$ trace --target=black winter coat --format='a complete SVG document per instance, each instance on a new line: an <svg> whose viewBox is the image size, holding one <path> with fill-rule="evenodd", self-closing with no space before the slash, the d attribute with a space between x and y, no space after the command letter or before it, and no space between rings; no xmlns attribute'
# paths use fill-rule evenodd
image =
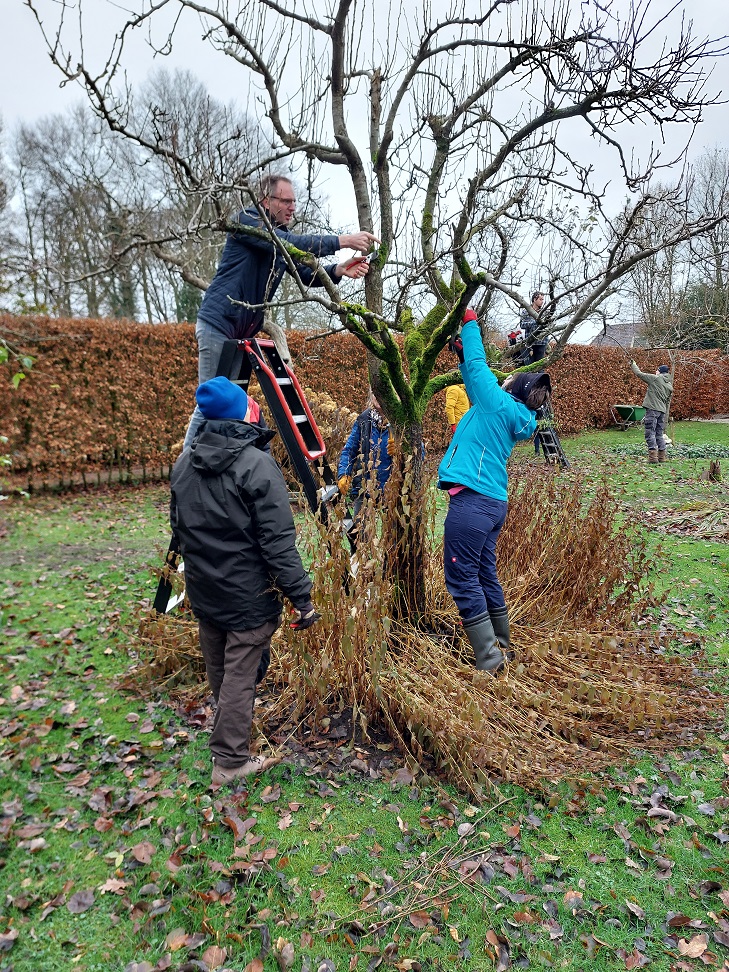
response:
<svg viewBox="0 0 729 972"><path fill-rule="evenodd" d="M187 594L196 617L224 630L249 630L281 616L283 592L298 610L309 604L312 584L297 552L295 527L284 477L272 456L261 449L274 433L238 420L206 421L190 448L177 459L171 478L171 525L180 542L184 563Z"/></svg>
<svg viewBox="0 0 729 972"><path fill-rule="evenodd" d="M286 263L279 249L275 249L272 241L240 232L228 234L215 276L205 294L198 315L199 319L221 331L230 339L252 338L260 329L264 319L264 308L254 309L231 303L230 298L253 305L260 305L271 301L286 269ZM280 239L317 257L332 255L339 249L339 237L332 235L297 234L289 232L285 227L277 226L275 232ZM267 230L257 210L252 208L240 212L236 220L242 225ZM304 285L321 285L321 281L306 265L296 265L299 275ZM335 267L331 265L324 268L332 280Z"/></svg>

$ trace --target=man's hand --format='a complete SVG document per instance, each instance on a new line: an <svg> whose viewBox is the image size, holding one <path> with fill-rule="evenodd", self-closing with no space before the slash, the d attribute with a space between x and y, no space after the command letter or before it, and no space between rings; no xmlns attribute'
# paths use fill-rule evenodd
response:
<svg viewBox="0 0 729 972"><path fill-rule="evenodd" d="M387 454L391 457L395 455L396 449L396 443L392 435L389 434L386 448Z"/></svg>
<svg viewBox="0 0 729 972"><path fill-rule="evenodd" d="M346 496L348 493L352 483L352 478L347 475L342 475L337 481L337 485L342 496Z"/></svg>
<svg viewBox="0 0 729 972"><path fill-rule="evenodd" d="M340 235L339 240L340 248L349 248L357 250L365 254L374 247L372 245L381 241L371 233L365 231L361 231L357 233Z"/></svg>
<svg viewBox="0 0 729 972"><path fill-rule="evenodd" d="M292 612L294 619L290 624L290 628L294 630L304 630L308 628L321 618L321 614L317 613L313 605L310 601L304 608L300 610L295 608Z"/></svg>
<svg viewBox="0 0 729 972"><path fill-rule="evenodd" d="M365 276L369 271L369 263L365 257L359 256L338 264L335 268L334 275L338 278L347 277L353 279L359 279Z"/></svg>

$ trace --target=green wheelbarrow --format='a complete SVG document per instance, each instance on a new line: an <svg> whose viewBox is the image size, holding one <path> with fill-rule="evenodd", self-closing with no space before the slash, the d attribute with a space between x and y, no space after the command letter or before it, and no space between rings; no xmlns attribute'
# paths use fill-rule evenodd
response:
<svg viewBox="0 0 729 972"><path fill-rule="evenodd" d="M642 406L626 405L615 405L611 407L611 413L615 424L622 430L626 430L632 426L642 422L646 413L646 408Z"/></svg>

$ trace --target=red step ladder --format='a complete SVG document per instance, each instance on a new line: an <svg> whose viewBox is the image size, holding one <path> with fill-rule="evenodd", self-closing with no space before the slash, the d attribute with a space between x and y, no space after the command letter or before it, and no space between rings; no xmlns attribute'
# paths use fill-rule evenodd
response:
<svg viewBox="0 0 729 972"><path fill-rule="evenodd" d="M326 447L302 388L292 369L285 364L272 340L251 339L225 341L216 374L227 378L247 391L252 375L256 376L271 413L275 425L281 437L312 512L319 512L325 522L328 517L327 503L337 497L336 478L326 459ZM173 595L171 574L184 572L177 538L173 536L166 556L164 569L159 582L153 606L158 613L168 613L184 599L184 594Z"/></svg>

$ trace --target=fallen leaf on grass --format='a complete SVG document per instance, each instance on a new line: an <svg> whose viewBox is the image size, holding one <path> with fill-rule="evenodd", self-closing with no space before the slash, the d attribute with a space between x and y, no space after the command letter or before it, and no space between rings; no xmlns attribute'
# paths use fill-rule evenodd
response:
<svg viewBox="0 0 729 972"><path fill-rule="evenodd" d="M510 966L510 955L508 942L504 937L499 935L494 930L489 930L486 935L486 941L493 947L493 952L487 949L495 964L495 972L505 972Z"/></svg>
<svg viewBox="0 0 729 972"><path fill-rule="evenodd" d="M137 861L143 864L149 864L156 850L156 848L149 841L143 841L132 848L132 855Z"/></svg>
<svg viewBox="0 0 729 972"><path fill-rule="evenodd" d="M704 934L700 934L693 937L689 940L679 939L678 944L678 949L681 954L687 957L694 958L701 956L707 950L708 944L708 937Z"/></svg>
<svg viewBox="0 0 729 972"><path fill-rule="evenodd" d="M409 919L414 928L420 930L426 928L431 922L430 916L424 911L417 911L410 914Z"/></svg>
<svg viewBox="0 0 729 972"><path fill-rule="evenodd" d="M281 796L281 788L279 784L266 786L259 797L261 802L266 804L276 802Z"/></svg>
<svg viewBox="0 0 729 972"><path fill-rule="evenodd" d="M94 896L93 891L89 890L76 892L68 901L66 905L68 911L73 914L79 914L88 910L94 903Z"/></svg>
<svg viewBox="0 0 729 972"><path fill-rule="evenodd" d="M165 942L168 948L173 952L178 950L187 944L188 936L186 931L182 928L175 928L166 935Z"/></svg>
<svg viewBox="0 0 729 972"><path fill-rule="evenodd" d="M461 878L465 880L475 875L480 870L480 861L471 859L462 862L459 867L458 872Z"/></svg>
<svg viewBox="0 0 729 972"><path fill-rule="evenodd" d="M647 965L650 961L647 955L641 952L636 947L633 952L624 956L625 969L631 970Z"/></svg>
<svg viewBox="0 0 729 972"><path fill-rule="evenodd" d="M20 827L15 830L15 836L21 840L25 841L36 837L43 833L46 829L46 825L34 824L27 824L21 827Z"/></svg>
<svg viewBox="0 0 729 972"><path fill-rule="evenodd" d="M205 950L201 957L202 961L207 965L209 972L219 968L223 965L227 956L227 950L216 945L212 945Z"/></svg>
<svg viewBox="0 0 729 972"><path fill-rule="evenodd" d="M19 935L19 931L15 928L11 928L7 933L0 934L0 953L10 951Z"/></svg>
<svg viewBox="0 0 729 972"><path fill-rule="evenodd" d="M98 887L98 891L102 894L108 893L121 894L123 893L124 889L128 887L128 882L114 878L109 878L105 883Z"/></svg>
<svg viewBox="0 0 729 972"><path fill-rule="evenodd" d="M667 920L667 926L671 928L683 927L691 924L692 919L683 914L674 914Z"/></svg>
<svg viewBox="0 0 729 972"><path fill-rule="evenodd" d="M255 826L257 821L255 817L247 818L244 822L235 812L231 812L222 818L222 823L228 826L233 832L235 842L242 840L246 833Z"/></svg>
<svg viewBox="0 0 729 972"><path fill-rule="evenodd" d="M256 957L248 963L245 967L244 972L264 972L264 966L263 962L260 958Z"/></svg>
<svg viewBox="0 0 729 972"><path fill-rule="evenodd" d="M571 910L579 909L583 903L583 896L581 892L573 890L569 890L565 892L563 899L565 907Z"/></svg>
<svg viewBox="0 0 729 972"><path fill-rule="evenodd" d="M292 825L293 821L293 817L291 813L288 813L281 817L278 822L278 829L282 831L288 829Z"/></svg>
<svg viewBox="0 0 729 972"><path fill-rule="evenodd" d="M124 972L155 972L155 967L147 960L140 962L130 962L125 968Z"/></svg>
<svg viewBox="0 0 729 972"><path fill-rule="evenodd" d="M640 906L629 900L625 898L625 903L628 910L633 915L637 918L641 920L645 918L645 912Z"/></svg>
<svg viewBox="0 0 729 972"><path fill-rule="evenodd" d="M281 972L285 972L293 966L295 959L295 951L292 943L280 937L275 944L274 956Z"/></svg>
<svg viewBox="0 0 729 972"><path fill-rule="evenodd" d="M513 920L519 923L534 923L540 920L529 911L521 911L519 912L515 912L513 916Z"/></svg>

